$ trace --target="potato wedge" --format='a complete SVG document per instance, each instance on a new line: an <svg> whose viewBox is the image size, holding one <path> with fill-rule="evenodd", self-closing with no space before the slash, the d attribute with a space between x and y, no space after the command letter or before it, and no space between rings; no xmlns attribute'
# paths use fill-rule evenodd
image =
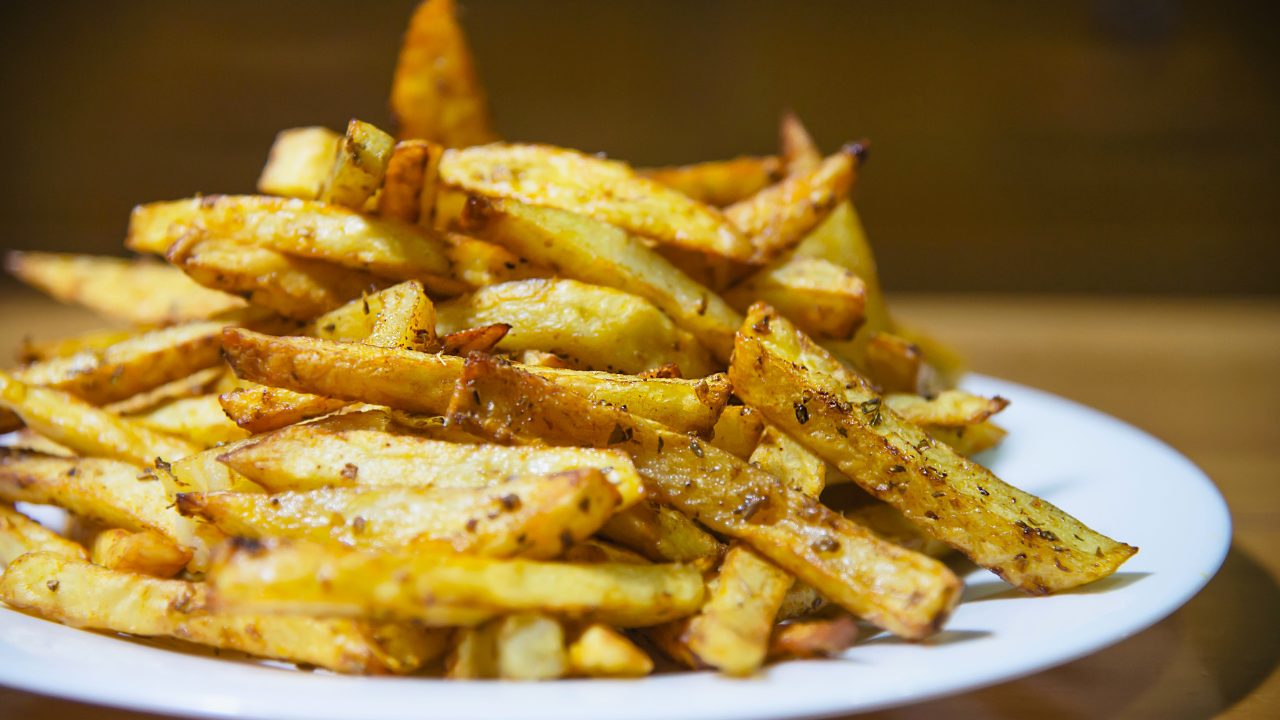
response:
<svg viewBox="0 0 1280 720"><path fill-rule="evenodd" d="M138 423L112 414L59 391L25 385L0 371L0 405L19 415L27 426L80 454L118 459L142 465L152 464L159 458L175 460L197 452L199 447L188 441L151 430Z"/></svg>
<svg viewBox="0 0 1280 720"><path fill-rule="evenodd" d="M444 149L441 145L421 140L406 140L396 144L386 171L386 177L378 198L378 215L408 223L419 223L427 227L431 226L431 214L434 205L435 179L439 159Z"/></svg>
<svg viewBox="0 0 1280 720"><path fill-rule="evenodd" d="M153 325L206 319L222 312L244 307L246 303L239 297L203 287L172 267L149 260L129 260L113 257L12 251L6 254L6 270L21 280L47 293L61 302L82 305L112 319L139 325Z"/></svg>
<svg viewBox="0 0 1280 720"><path fill-rule="evenodd" d="M617 544L594 537L583 542L573 545L559 558L565 562L586 564L605 563L650 564L649 560L642 555Z"/></svg>
<svg viewBox="0 0 1280 720"><path fill-rule="evenodd" d="M327 548L297 542L269 541L236 547L220 559L209 575L220 609L236 611L310 613L337 616L395 617L433 622L433 611L443 607L460 616L463 607L479 618L481 613L545 612L562 617L625 627L636 627L664 622L693 613L703 602L703 585L700 573L692 566L615 564L578 565L517 559L503 560L445 553L382 554ZM455 617L448 624L475 625Z"/></svg>
<svg viewBox="0 0 1280 720"><path fill-rule="evenodd" d="M564 629L559 621L539 613L517 613L503 618L498 625L496 647L498 678L512 680L547 680L559 678L567 672L569 665L565 644Z"/></svg>
<svg viewBox="0 0 1280 720"><path fill-rule="evenodd" d="M758 443L748 461L780 479L791 489L816 500L825 486L826 467L823 460L774 425L766 425Z"/></svg>
<svg viewBox="0 0 1280 720"><path fill-rule="evenodd" d="M742 317L710 290L692 280L673 265L622 229L574 213L524 205L514 201L473 196L467 203L461 222L466 230L485 240L502 245L514 253L578 281L619 289L648 300L668 315L676 325L692 333L722 362L727 362L731 352L732 334Z"/></svg>
<svg viewBox="0 0 1280 720"><path fill-rule="evenodd" d="M560 209L591 217L660 243L745 261L752 257L752 245L722 213L662 184L640 177L625 163L552 146L498 143L446 151L438 165L441 184L474 194Z"/></svg>
<svg viewBox="0 0 1280 720"><path fill-rule="evenodd" d="M968 457L996 446L1007 435L1007 431L989 421L974 425L957 427L937 426L925 426L921 427L932 437L944 443L953 449L956 453Z"/></svg>
<svg viewBox="0 0 1280 720"><path fill-rule="evenodd" d="M499 322L512 328L494 348L499 351L539 350L561 356L574 368L634 374L669 364L678 366L683 377L697 378L711 374L716 369L706 349L688 332L675 326L667 316L649 302L626 292L565 279L521 281L490 286L438 306L436 331L442 334Z"/></svg>
<svg viewBox="0 0 1280 720"><path fill-rule="evenodd" d="M331 169L321 186L318 199L327 204L362 211L367 203L382 186L395 143L391 136L371 124L353 119L349 122L346 134L338 146Z"/></svg>
<svg viewBox="0 0 1280 720"><path fill-rule="evenodd" d="M893 506L883 502L874 500L859 507L843 511L843 516L867 528L879 536L897 545L911 549L936 558L943 558L952 551L949 546L933 537L918 525L912 522Z"/></svg>
<svg viewBox="0 0 1280 720"><path fill-rule="evenodd" d="M713 434L709 441L714 446L743 460L748 460L758 444L764 431L765 423L762 415L752 408L742 405L730 405L724 409L713 430Z"/></svg>
<svg viewBox="0 0 1280 720"><path fill-rule="evenodd" d="M612 677L621 678L642 677L652 673L654 665L653 660L622 633L606 625L595 623L578 630L568 646L568 667L570 674L588 677Z"/></svg>
<svg viewBox="0 0 1280 720"><path fill-rule="evenodd" d="M263 194L314 200L319 198L321 191L333 168L343 136L324 127L302 127L284 130L278 133L272 145L267 162L260 174L257 184L257 191Z"/></svg>
<svg viewBox="0 0 1280 720"><path fill-rule="evenodd" d="M440 337L440 354L463 357L473 352L489 353L507 334L511 329L511 325L506 323L495 323L478 327L455 331ZM552 366L545 363L539 363L544 366ZM554 366L559 368L562 364Z"/></svg>
<svg viewBox="0 0 1280 720"><path fill-rule="evenodd" d="M806 658L837 655L853 645L858 636L858 627L853 618L847 615L841 615L834 618L809 619L786 623L775 626L770 637L767 655L769 660L793 658Z"/></svg>
<svg viewBox="0 0 1280 720"><path fill-rule="evenodd" d="M745 676L755 672L765 661L775 617L787 591L794 581L792 576L761 557L748 546L737 544L729 550L701 611L687 620L682 639L701 664L716 668L730 675Z"/></svg>
<svg viewBox="0 0 1280 720"><path fill-rule="evenodd" d="M1138 550L1101 535L1053 505L1004 483L984 468L963 458L890 410L864 380L802 334L797 328L763 303L753 307L739 335L731 372L736 393L828 462L834 464L867 492L897 508L911 521L1026 592L1040 594L1068 589L1109 575ZM636 463L643 476L643 463Z"/></svg>
<svg viewBox="0 0 1280 720"><path fill-rule="evenodd" d="M461 376L465 362L462 358L297 337L275 337L234 329L223 334L224 353L240 377L264 384L302 392L432 414L443 414L448 408L455 381ZM728 399L729 387L720 374L696 380L644 379L607 373L532 367L528 369L558 386L587 394L594 400L628 407L636 414L662 422L682 432L705 433L711 430Z"/></svg>
<svg viewBox="0 0 1280 720"><path fill-rule="evenodd" d="M493 130L486 98L477 76L465 35L457 20L454 0L425 0L415 10L401 47L391 90L391 110L399 140L416 139L433 141L449 147L464 147L492 142L498 139Z"/></svg>
<svg viewBox="0 0 1280 720"><path fill-rule="evenodd" d="M88 560L88 554L83 546L63 537L34 521L15 509L10 502L0 502L0 570L26 553L40 551L69 556L83 560Z"/></svg>
<svg viewBox="0 0 1280 720"><path fill-rule="evenodd" d="M763 301L770 304L812 336L827 339L850 340L863 322L866 293L866 284L850 271L825 260L793 254L786 258L772 263L727 291L723 297L736 311L745 312L754 302Z"/></svg>
<svg viewBox="0 0 1280 720"><path fill-rule="evenodd" d="M223 410L218 395L206 395L194 398L178 399L144 414L131 416L132 421L145 428L185 439L205 449L249 437L250 433L235 424Z"/></svg>
<svg viewBox="0 0 1280 720"><path fill-rule="evenodd" d="M415 546L449 547L455 552L501 558L516 557L545 560L556 558L569 546L592 535L611 516L618 504L618 492L597 469L579 469L548 475L520 475L488 487L333 487L274 495L227 493L182 493L177 496L177 509L186 516L204 518L232 536L256 539L279 537L368 550L391 550Z"/></svg>
<svg viewBox="0 0 1280 720"><path fill-rule="evenodd" d="M600 530L600 535L636 552L655 562L690 562L702 558L717 558L724 554L724 546L709 533L679 511L651 502L643 502L613 516Z"/></svg>
<svg viewBox="0 0 1280 720"><path fill-rule="evenodd" d="M45 553L34 553L16 561L0 580L0 599L12 607L34 611L45 617L75 627L150 636L166 636L204 645L352 673L408 673L444 652L444 632L403 625L386 625L348 620L323 620L301 617L214 616L207 611L208 600L203 585L177 580L164 580L107 569L83 561Z"/></svg>
<svg viewBox="0 0 1280 720"><path fill-rule="evenodd" d="M654 499L677 508L710 529L743 540L773 562L868 621L906 638L923 638L938 630L957 602L964 584L940 562L882 541L864 529L849 523L814 500L785 486L779 479L689 435L681 434L617 407L594 403L580 395L563 392L550 383L491 357L472 355L459 382L449 412L450 421L471 432L504 443L528 442L621 449L630 454Z"/></svg>
<svg viewBox="0 0 1280 720"><path fill-rule="evenodd" d="M637 174L672 188L699 202L718 207L722 207L748 198L767 187L781 180L784 176L782 165L777 157L740 157L729 160L705 162L683 166L637 169Z"/></svg>
<svg viewBox="0 0 1280 720"><path fill-rule="evenodd" d="M117 528L105 530L97 535L92 546L91 559L94 564L116 571L166 578L172 577L186 567L193 557L191 549L178 545L167 537L152 530L133 532Z"/></svg>
<svg viewBox="0 0 1280 720"><path fill-rule="evenodd" d="M935 425L947 427L957 427L981 424L1008 406L1009 401L1001 397L985 398L960 390L947 390L930 399L914 394L886 394L883 398L884 404L905 420L921 426Z"/></svg>

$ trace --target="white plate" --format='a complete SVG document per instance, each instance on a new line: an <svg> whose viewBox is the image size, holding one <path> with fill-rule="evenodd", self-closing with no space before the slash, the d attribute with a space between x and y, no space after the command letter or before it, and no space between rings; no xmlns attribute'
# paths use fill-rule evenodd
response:
<svg viewBox="0 0 1280 720"><path fill-rule="evenodd" d="M1148 435L1099 412L1024 386L973 375L965 387L982 394L1001 394L1014 402L999 419L1011 432L1002 446L981 459L1005 480L1057 504L1097 530L1142 548L1115 576L1074 592L1039 598L1023 596L987 571L972 571L962 604L941 635L926 644L909 644L881 635L850 649L842 659L788 662L771 667L756 678L733 680L705 672L669 674L631 681L575 680L540 683L450 682L429 679L344 677L196 656L64 627L0 607L0 683L38 693L153 712L206 717L319 720L343 718L609 718L717 719L790 718L858 712L911 703L1001 682L1061 664L1117 642L1157 622L1192 597L1220 567L1230 542L1230 519L1224 501L1209 479L1185 458Z"/></svg>

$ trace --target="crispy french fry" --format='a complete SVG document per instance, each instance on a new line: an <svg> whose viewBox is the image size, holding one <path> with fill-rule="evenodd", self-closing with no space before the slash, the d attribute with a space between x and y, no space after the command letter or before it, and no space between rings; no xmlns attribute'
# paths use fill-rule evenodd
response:
<svg viewBox="0 0 1280 720"><path fill-rule="evenodd" d="M918 346L898 336L885 332L879 332L872 335L865 348L865 359L864 363L867 377L889 393L908 393L927 392L928 377L929 369Z"/></svg>
<svg viewBox="0 0 1280 720"><path fill-rule="evenodd" d="M379 195L378 215L408 223L418 223L425 207L427 218L423 225L429 226L434 197L431 176L435 171L444 146L422 140L406 140L396 144L386 171L386 177Z"/></svg>
<svg viewBox="0 0 1280 720"><path fill-rule="evenodd" d="M638 174L672 188L700 202L717 207L722 207L746 199L783 178L782 165L777 157L738 157L731 160L704 162L685 166L637 169Z"/></svg>
<svg viewBox="0 0 1280 720"><path fill-rule="evenodd" d="M46 553L33 553L17 560L0 579L0 599L12 607L36 611L46 617L70 626L147 636L167 636L199 644L353 673L407 673L444 652L444 632L403 625L383 625L351 620L323 620L301 617L265 617L212 615L207 612L208 598L202 585L176 580L164 580L98 567L87 562Z"/></svg>
<svg viewBox="0 0 1280 720"><path fill-rule="evenodd" d="M795 581L786 593L778 610L776 620L780 622L812 614L828 606L827 599L811 586L801 581Z"/></svg>
<svg viewBox="0 0 1280 720"><path fill-rule="evenodd" d="M1027 592L1041 594L1067 589L1110 575L1137 550L1094 531L1051 504L1006 484L984 468L963 458L890 410L864 380L815 344L767 305L754 306L739 335L731 372L736 393L876 497L892 505L926 531Z"/></svg>
<svg viewBox="0 0 1280 720"><path fill-rule="evenodd" d="M853 645L858 636L858 628L853 618L847 615L841 615L834 618L824 618L791 622L775 626L769 641L767 656L769 660L788 658L805 658L836 655Z"/></svg>
<svg viewBox="0 0 1280 720"><path fill-rule="evenodd" d="M296 542L269 541L251 546L240 545L221 558L209 574L221 609L239 611L309 613L333 616L353 615L437 621L433 613L443 608L451 612L446 624L475 625L486 613L546 612L557 616L624 627L648 626L685 616L699 608L703 599L702 575L692 566L615 564L576 565L516 559L503 560L444 553L380 554L328 548ZM462 607L475 618L467 623Z"/></svg>
<svg viewBox="0 0 1280 720"><path fill-rule="evenodd" d="M644 502L614 516L600 529L600 535L635 551L655 562L689 562L702 558L715 558L723 554L724 546L712 536L679 511L650 502Z"/></svg>
<svg viewBox="0 0 1280 720"><path fill-rule="evenodd" d="M654 499L672 505L717 532L739 538L773 562L864 619L906 638L924 638L939 629L958 601L964 583L938 561L882 541L806 496L789 488L773 476L691 436L683 435L617 407L594 403L579 395L562 392L546 381L488 356L472 355L458 384L449 413L450 421L478 435L507 443L539 441L554 444L618 448L630 454Z"/></svg>
<svg viewBox="0 0 1280 720"><path fill-rule="evenodd" d="M117 402L108 404L102 407L109 412L121 415L133 415L150 412L172 401L194 397L217 392L231 381L236 381L223 363L194 373Z"/></svg>
<svg viewBox="0 0 1280 720"><path fill-rule="evenodd" d="M497 141L489 114L487 99L479 82L465 36L457 20L454 0L425 0L415 10L401 48L391 91L391 108L399 139L418 139L434 141L449 147L464 147Z"/></svg>
<svg viewBox="0 0 1280 720"><path fill-rule="evenodd" d="M440 354L464 357L472 352L489 353L504 338L511 329L511 325L506 323L495 323L487 325L455 331L440 337Z"/></svg>
<svg viewBox="0 0 1280 720"><path fill-rule="evenodd" d="M244 493L266 493L262 487L218 461L218 456L252 440L242 440L224 447L208 449L159 468L158 476L168 497L175 503L178 493L229 491Z"/></svg>
<svg viewBox="0 0 1280 720"><path fill-rule="evenodd" d="M557 274L549 269L517 255L503 246L469 237L460 233L448 232L443 235L447 246L447 253L453 268L453 276L471 288L480 288L506 282L539 278L552 278Z"/></svg>
<svg viewBox="0 0 1280 720"><path fill-rule="evenodd" d="M151 530L135 532L114 528L105 530L97 535L92 546L91 559L94 564L116 571L166 578L172 577L186 567L193 557L192 550L175 543L165 536Z"/></svg>
<svg viewBox="0 0 1280 720"><path fill-rule="evenodd" d="M974 425L957 427L935 426L925 426L921 427L932 437L950 446L956 453L968 457L991 448L998 444L1007 435L1007 431L989 421Z"/></svg>
<svg viewBox="0 0 1280 720"><path fill-rule="evenodd" d="M559 621L539 613L517 613L503 618L498 627L496 641L498 678L512 680L547 680L559 678L565 674L569 667L563 627Z"/></svg>
<svg viewBox="0 0 1280 720"><path fill-rule="evenodd" d="M816 337L850 341L863 321L866 292L865 283L850 271L825 260L794 254L774 262L735 286L723 296L736 311L745 312L756 300L769 303L807 332Z"/></svg>
<svg viewBox="0 0 1280 720"><path fill-rule="evenodd" d="M899 510L886 503L874 500L859 507L846 510L842 513L845 517L867 528L879 536L898 545L914 550L935 558L943 558L951 552L951 547L932 537L919 526L906 518Z"/></svg>
<svg viewBox="0 0 1280 720"><path fill-rule="evenodd" d="M24 427L4 439L0 445L17 449L28 450L41 453L66 457L76 457L77 453L63 445L53 441L30 428Z"/></svg>
<svg viewBox="0 0 1280 720"><path fill-rule="evenodd" d="M448 333L489 324L504 323L512 328L494 348L500 351L540 350L558 355L575 368L634 374L669 364L678 366L683 377L709 376L716 369L706 349L688 332L675 326L664 313L645 300L626 292L565 279L538 279L494 285L440 304L437 316L438 332Z"/></svg>
<svg viewBox="0 0 1280 720"><path fill-rule="evenodd" d="M796 114L789 110L782 114L779 129L779 135L782 165L787 175L795 175L811 173L821 165L823 158L815 142Z"/></svg>
<svg viewBox="0 0 1280 720"><path fill-rule="evenodd" d="M660 183L640 177L626 164L551 145L495 144L446 151L439 164L440 183L471 193L555 208L595 218L657 242L746 261L752 257L752 245L722 213Z"/></svg>
<svg viewBox="0 0 1280 720"><path fill-rule="evenodd" d="M960 390L945 390L932 399L913 394L886 394L883 398L884 404L905 420L921 426L934 425L948 427L979 425L1008 406L1009 401L1001 397L985 398Z"/></svg>
<svg viewBox="0 0 1280 720"><path fill-rule="evenodd" d="M0 502L0 569L27 553L41 551L73 557L83 560L88 559L88 555L83 546L48 529L19 512L9 502Z"/></svg>
<svg viewBox="0 0 1280 720"><path fill-rule="evenodd" d="M219 396L218 401L222 412L239 428L253 434L263 433L337 411L349 405L347 401L271 387L261 386L253 388L237 390Z"/></svg>
<svg viewBox="0 0 1280 720"><path fill-rule="evenodd" d="M569 670L572 674L588 677L642 677L651 673L654 666L652 659L624 635L611 627L596 623L582 628L571 641L568 648L568 658Z"/></svg>
<svg viewBox="0 0 1280 720"><path fill-rule="evenodd" d="M231 328L223 336L224 353L239 376L252 381L302 392L432 414L442 414L447 410L455 381L461 376L465 363L462 358L297 337L274 337ZM530 366L529 370L565 389L587 394L594 400L628 407L633 413L662 422L679 431L699 433L710 431L728 399L729 386L720 375L695 380L647 379L602 373Z"/></svg>
<svg viewBox="0 0 1280 720"><path fill-rule="evenodd" d="M766 425L757 446L750 456L749 462L779 478L791 489L812 498L817 499L825 487L825 462L801 444L773 425Z"/></svg>
<svg viewBox="0 0 1280 720"><path fill-rule="evenodd" d="M188 441L151 430L138 423L119 417L59 391L29 386L0 371L0 404L18 414L29 427L80 454L112 458L143 465L152 464L157 458L178 459L197 452L199 448Z"/></svg>
<svg viewBox="0 0 1280 720"><path fill-rule="evenodd" d="M742 405L734 405L725 407L713 430L713 434L709 442L714 446L743 460L748 460L759 442L764 430L765 422L762 415L752 408Z"/></svg>
<svg viewBox="0 0 1280 720"><path fill-rule="evenodd" d="M407 429L390 422L379 429L366 426L368 413L352 413L288 428L238 444L220 456L221 463L272 492L303 491L325 487L380 486L402 485L423 488L489 488L514 475L550 475L579 468L598 468L620 493L622 508L632 506L644 496L641 481L625 453L577 448L509 448L491 445L464 445L410 434Z"/></svg>
<svg viewBox="0 0 1280 720"><path fill-rule="evenodd" d="M42 290L60 301L84 306L110 318L139 325L151 325L205 319L222 312L246 306L245 301L238 297L202 287L174 268L149 260L129 260L111 257L13 251L6 254L6 270L21 280Z"/></svg>
<svg viewBox="0 0 1280 720"><path fill-rule="evenodd" d="M226 536L211 526L183 517L174 509L164 488L151 472L123 462L90 458L66 458L0 448L0 499L41 504L52 504L111 526L137 532L151 529L195 553L191 563L192 570L202 569L207 565L209 549Z"/></svg>
<svg viewBox="0 0 1280 720"><path fill-rule="evenodd" d="M332 170L343 136L324 127L302 127L284 130L278 133L272 145L267 162L260 174L257 184L258 193L312 200L318 198L324 184Z"/></svg>
<svg viewBox="0 0 1280 720"><path fill-rule="evenodd" d="M481 238L501 245L532 262L547 266L566 277L588 283L619 289L648 300L670 316L674 323L696 336L719 361L727 362L731 352L732 334L741 321L741 316L710 290L692 280L669 262L623 230L594 219L555 209L534 207L509 200L473 196L468 201L461 222L465 229Z"/></svg>
<svg viewBox="0 0 1280 720"><path fill-rule="evenodd" d="M50 340L40 341L25 337L17 354L18 364L25 365L70 356L86 350L102 350L118 343L138 336L146 332L147 328L94 330L77 335Z"/></svg>
<svg viewBox="0 0 1280 720"><path fill-rule="evenodd" d="M194 398L178 399L144 414L129 417L132 421L145 428L185 439L205 449L218 445L247 438L250 433L233 422L223 410L218 395L207 395Z"/></svg>
<svg viewBox="0 0 1280 720"><path fill-rule="evenodd" d="M384 487L326 488L273 495L226 493L184 493L177 496L177 509L186 516L204 518L232 536L257 539L281 537L370 550L388 550L425 544L488 557L519 557L548 560L559 556L567 547L592 535L612 514L618 503L618 491L595 469L578 469L550 475L521 475L488 487Z"/></svg>
<svg viewBox="0 0 1280 720"><path fill-rule="evenodd" d="M701 611L689 619L682 638L690 651L701 663L721 670L730 675L744 676L755 672L765 661L775 617L794 578L759 555L747 546L739 544L729 550Z"/></svg>
<svg viewBox="0 0 1280 720"><path fill-rule="evenodd" d="M383 183L395 143L391 136L369 123L353 119L349 122L346 134L339 144L330 172L321 185L318 199L325 203L360 211Z"/></svg>
<svg viewBox="0 0 1280 720"><path fill-rule="evenodd" d="M416 281L408 281L392 287L380 293L382 302L371 332L363 341L368 344L383 347L395 347L409 350L428 351L437 346L436 327L436 310L420 283Z"/></svg>

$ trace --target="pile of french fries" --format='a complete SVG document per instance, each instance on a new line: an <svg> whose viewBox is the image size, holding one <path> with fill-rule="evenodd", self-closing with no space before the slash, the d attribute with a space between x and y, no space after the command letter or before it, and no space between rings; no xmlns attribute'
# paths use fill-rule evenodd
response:
<svg viewBox="0 0 1280 720"><path fill-rule="evenodd" d="M780 155L647 170L569 149L498 141L451 0L426 0L412 16L390 98L400 136L353 119L344 135L317 126L280 132L259 181L260 195L199 197L136 207L125 245L168 262L10 252L8 270L61 300L81 304L128 327L24 344L20 368L0 376L6 447L0 449L0 598L9 606L77 627L184 641L348 673L417 673L458 679L646 676L661 662L748 676L770 660L839 654L868 626L919 641L940 630L960 599L964 583L940 558L955 549L1031 595L1066 590L1109 575L1135 552L967 460L1005 435L990 419L1008 403L953 389L961 364L943 347L895 323L887 312L869 246L848 195L867 148L858 142L824 158L795 116L783 117ZM61 535L28 519L12 503L57 505L71 514Z"/></svg>

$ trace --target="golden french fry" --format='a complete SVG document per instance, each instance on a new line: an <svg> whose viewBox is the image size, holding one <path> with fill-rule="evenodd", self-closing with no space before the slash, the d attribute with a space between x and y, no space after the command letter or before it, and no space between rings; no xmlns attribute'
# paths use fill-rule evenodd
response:
<svg viewBox="0 0 1280 720"><path fill-rule="evenodd" d="M710 290L692 280L669 262L622 229L591 218L560 210L529 206L510 200L473 196L468 200L461 222L465 229L483 239L503 246L519 256L551 268L563 276L583 282L619 289L648 300L668 315L676 325L692 333L720 362L727 362L732 349L732 335L741 321L741 316Z"/></svg>
<svg viewBox="0 0 1280 720"><path fill-rule="evenodd" d="M175 543L165 536L151 530L136 532L115 528L106 530L96 535L91 552L91 559L94 564L116 571L166 578L172 577L186 567L194 555L191 550Z"/></svg>
<svg viewBox="0 0 1280 720"><path fill-rule="evenodd" d="M572 546L563 553L560 559L566 562L588 564L605 563L650 564L649 560L640 554L616 544L593 537Z"/></svg>
<svg viewBox="0 0 1280 720"><path fill-rule="evenodd" d="M63 445L53 441L30 428L23 427L4 439L2 445L7 447L66 457L76 457L77 453Z"/></svg>
<svg viewBox="0 0 1280 720"><path fill-rule="evenodd" d="M825 486L826 467L824 461L774 425L766 425L758 444L750 456L749 462L781 479L791 489L817 500Z"/></svg>
<svg viewBox="0 0 1280 720"><path fill-rule="evenodd" d="M796 114L789 110L783 113L779 128L781 160L787 176L811 173L821 165L823 158L815 142Z"/></svg>
<svg viewBox="0 0 1280 720"><path fill-rule="evenodd" d="M395 219L408 223L419 223L425 208L426 222L420 223L429 227L434 198L433 175L443 149L441 145L421 140L409 140L396 143L386 171L386 177L378 198L378 214L383 217Z"/></svg>
<svg viewBox="0 0 1280 720"><path fill-rule="evenodd" d="M234 611L307 613L335 616L395 617L456 625L476 625L489 613L544 612L562 617L625 627L639 627L668 621L693 613L703 601L703 581L697 569L687 565L573 564L515 559L506 560L435 552L384 554L328 548L298 542L268 541L233 547L208 574L221 609Z"/></svg>
<svg viewBox="0 0 1280 720"><path fill-rule="evenodd" d="M158 476L168 497L175 502L178 494L186 492L205 492L228 491L244 493L266 493L262 487L217 461L223 453L232 451L244 443L251 442L252 438L195 454L159 468Z"/></svg>
<svg viewBox="0 0 1280 720"><path fill-rule="evenodd" d="M330 172L323 182L317 199L325 203L359 211L364 209L366 203L382 186L395 143L391 136L369 123L353 119L349 122L346 134L339 144Z"/></svg>
<svg viewBox="0 0 1280 720"><path fill-rule="evenodd" d="M382 347L395 347L409 350L428 351L437 346L436 327L436 310L420 283L416 281L408 281L382 291L381 296L381 306L369 336L362 341L367 344Z"/></svg>
<svg viewBox="0 0 1280 720"><path fill-rule="evenodd" d="M695 378L708 375L716 370L706 349L688 332L676 327L664 313L645 300L626 292L565 279L536 279L493 285L440 304L437 310L437 328L442 334L490 324L507 324L512 328L493 349L504 351L540 350L558 355L575 368L634 374L669 364L678 366L682 376Z"/></svg>
<svg viewBox="0 0 1280 720"><path fill-rule="evenodd" d="M218 399L221 410L236 426L252 434L263 433L337 411L349 405L347 401L271 387L262 386L223 393Z"/></svg>
<svg viewBox="0 0 1280 720"><path fill-rule="evenodd" d="M512 325L505 323L496 323L478 327L464 329L449 333L439 338L441 354L464 357L472 352L489 353L504 338L511 329Z"/></svg>
<svg viewBox="0 0 1280 720"><path fill-rule="evenodd" d="M730 549L708 594L708 599L700 612L687 620L683 638L690 651L701 663L721 670L730 675L744 676L755 672L765 661L774 620L788 589L795 582L793 577L761 557L748 547L739 544Z"/></svg>
<svg viewBox="0 0 1280 720"><path fill-rule="evenodd" d="M507 443L528 442L621 449L630 454L654 499L677 508L714 531L739 538L773 562L864 619L906 638L923 638L939 629L958 601L964 583L940 562L883 541L819 504L816 500L785 486L779 479L691 436L674 431L615 406L594 403L579 395L563 392L546 381L488 356L472 355L458 384L449 413L450 421L478 435Z"/></svg>
<svg viewBox="0 0 1280 720"><path fill-rule="evenodd" d="M866 284L850 271L825 260L794 254L768 265L724 294L725 300L738 311L745 312L754 302L763 301L770 304L808 333L816 337L850 341L863 321L866 292Z"/></svg>
<svg viewBox="0 0 1280 720"><path fill-rule="evenodd" d="M109 412L121 415L133 415L150 412L169 402L219 392L221 388L236 380L224 364L219 364L167 383L117 402L108 404L102 407Z"/></svg>
<svg viewBox="0 0 1280 720"><path fill-rule="evenodd" d="M223 410L218 395L206 395L202 397L178 399L144 414L129 417L132 421L145 428L185 439L203 448L208 448L249 437L250 433L233 422Z"/></svg>
<svg viewBox="0 0 1280 720"><path fill-rule="evenodd" d="M272 145L267 162L260 175L257 184L258 193L312 200L317 199L333 168L343 136L323 127L301 127L284 130L278 133Z"/></svg>
<svg viewBox="0 0 1280 720"><path fill-rule="evenodd" d="M1109 575L1138 550L1096 532L1051 504L1006 484L981 466L964 459L914 425L899 418L863 379L815 344L767 305L754 306L740 332L731 371L735 393L876 497L892 505L926 531L1027 592L1041 594L1068 589Z"/></svg>
<svg viewBox="0 0 1280 720"><path fill-rule="evenodd" d="M921 426L929 435L951 447L956 453L968 457L991 448L1000 443L1008 432L989 421L974 425L957 427L937 426Z"/></svg>
<svg viewBox="0 0 1280 720"><path fill-rule="evenodd" d="M477 77L473 60L462 29L457 23L454 0L425 0L415 10L401 48L391 91L391 109L399 139L422 139L440 143L448 147L464 147L492 142L497 139L492 127L487 100Z"/></svg>
<svg viewBox="0 0 1280 720"><path fill-rule="evenodd" d="M638 174L672 188L700 202L717 207L722 207L746 199L783 178L782 166L777 157L740 157L729 160L706 162L683 166L637 169Z"/></svg>
<svg viewBox="0 0 1280 720"><path fill-rule="evenodd" d="M89 558L83 546L48 529L19 512L9 502L0 502L0 570L26 553L40 551L69 556L84 560Z"/></svg>
<svg viewBox="0 0 1280 720"><path fill-rule="evenodd" d="M901 337L885 332L879 332L872 335L865 348L865 356L864 365L867 377L889 393L914 393L926 391L924 387L928 382L928 367L919 348Z"/></svg>
<svg viewBox="0 0 1280 720"><path fill-rule="evenodd" d="M498 625L496 641L498 678L512 680L547 680L559 678L565 674L569 667L563 627L559 621L539 613L516 613L503 618Z"/></svg>
<svg viewBox="0 0 1280 720"><path fill-rule="evenodd" d="M998 396L991 398L980 397L961 390L947 390L930 399L914 394L886 394L883 398L884 404L905 420L923 426L934 425L948 427L954 427L977 425L985 422L993 415L1000 412L1010 404L1008 400Z"/></svg>
<svg viewBox="0 0 1280 720"><path fill-rule="evenodd" d="M611 627L597 623L589 625L579 631L568 647L568 666L572 674L590 677L642 677L651 673L654 666L652 659L624 635Z"/></svg>
<svg viewBox="0 0 1280 720"><path fill-rule="evenodd" d="M776 618L779 622L809 615L828 606L828 600L811 586L801 581L795 581L786 593L778 610Z"/></svg>
<svg viewBox="0 0 1280 720"><path fill-rule="evenodd" d="M721 212L666 186L638 175L625 163L552 146L498 143L445 151L438 166L441 184L476 194L560 209L592 217L658 242L745 261L752 257L752 245Z"/></svg>
<svg viewBox="0 0 1280 720"><path fill-rule="evenodd" d="M858 628L853 618L847 615L841 615L836 617L794 621L775 626L769 640L768 659L773 660L787 658L805 658L836 655L853 645L858 636Z"/></svg>
<svg viewBox="0 0 1280 720"><path fill-rule="evenodd" d="M613 516L600 530L600 535L637 552L655 562L690 562L702 558L716 558L723 554L724 546L680 511L650 502L643 502Z"/></svg>
<svg viewBox="0 0 1280 720"><path fill-rule="evenodd" d="M443 236L447 246L446 251L453 267L453 276L472 289L508 282L538 278L551 278L556 276L555 272L526 258L518 256L503 246L469 237L460 233L446 232Z"/></svg>
<svg viewBox="0 0 1280 720"><path fill-rule="evenodd" d="M543 367L568 368L568 364L561 358L554 354L536 350L525 350L513 354L514 359L521 364ZM643 377L647 377L644 372L637 376Z"/></svg>
<svg viewBox="0 0 1280 720"><path fill-rule="evenodd" d="M18 364L25 365L70 356L86 350L102 350L123 341L139 336L146 332L149 328L94 330L72 336L42 341L24 338L17 354Z"/></svg>
<svg viewBox="0 0 1280 720"><path fill-rule="evenodd" d="M733 405L725 407L713 430L713 434L709 442L714 446L743 460L748 460L758 444L763 433L765 422L762 415L752 408L742 405Z"/></svg>
<svg viewBox="0 0 1280 720"><path fill-rule="evenodd" d="M922 553L934 558L942 558L951 552L951 547L932 537L918 525L912 522L893 506L880 501L873 500L863 505L842 512L845 517L867 528L879 536L893 543Z"/></svg>

